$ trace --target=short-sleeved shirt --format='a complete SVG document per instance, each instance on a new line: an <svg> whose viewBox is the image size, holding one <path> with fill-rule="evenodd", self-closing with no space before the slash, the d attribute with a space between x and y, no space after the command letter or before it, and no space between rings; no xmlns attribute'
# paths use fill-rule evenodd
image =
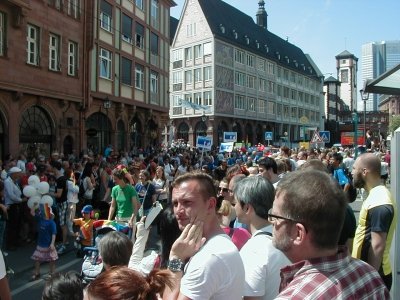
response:
<svg viewBox="0 0 400 300"><path fill-rule="evenodd" d="M74 225L76 225L80 227L80 234L83 239L82 238L81 244L85 246L92 246L93 238L93 224L94 220L92 219L85 220L84 218L79 218L73 220Z"/></svg>
<svg viewBox="0 0 400 300"><path fill-rule="evenodd" d="M63 191L60 197L55 199L57 203L62 203L67 201L67 195L68 191L67 186L67 180L65 176L63 175L56 179L56 193L58 189L62 189Z"/></svg>
<svg viewBox="0 0 400 300"><path fill-rule="evenodd" d="M122 188L118 185L117 185L113 187L111 195L113 199L115 199L117 206L117 214L116 212L117 217L122 218L126 218L131 217L131 216L134 212L134 208L132 204L132 198L136 198L137 200L137 194L135 188L128 184Z"/></svg>
<svg viewBox="0 0 400 300"><path fill-rule="evenodd" d="M57 233L56 223L52 220L45 220L40 218L38 222L38 236L37 245L44 248L48 248L50 246L52 239L52 235L56 235Z"/></svg>

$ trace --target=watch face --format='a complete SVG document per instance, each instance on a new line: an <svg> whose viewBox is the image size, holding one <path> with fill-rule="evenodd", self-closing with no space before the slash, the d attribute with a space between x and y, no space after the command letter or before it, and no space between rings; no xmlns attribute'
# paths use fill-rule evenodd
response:
<svg viewBox="0 0 400 300"><path fill-rule="evenodd" d="M168 270L169 268L172 272L176 272L183 271L184 263L178 258L177 258L169 261L168 266Z"/></svg>

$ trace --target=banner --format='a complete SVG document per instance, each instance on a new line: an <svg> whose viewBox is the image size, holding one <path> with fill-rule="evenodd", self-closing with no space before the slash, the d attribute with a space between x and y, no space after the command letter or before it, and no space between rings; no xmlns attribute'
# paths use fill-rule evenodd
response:
<svg viewBox="0 0 400 300"><path fill-rule="evenodd" d="M205 150L211 150L212 142L212 137L210 136L197 136L196 145L196 147Z"/></svg>
<svg viewBox="0 0 400 300"><path fill-rule="evenodd" d="M221 143L220 146L219 153L227 152L229 153L233 151L233 144L235 143L231 142L227 142L229 143Z"/></svg>

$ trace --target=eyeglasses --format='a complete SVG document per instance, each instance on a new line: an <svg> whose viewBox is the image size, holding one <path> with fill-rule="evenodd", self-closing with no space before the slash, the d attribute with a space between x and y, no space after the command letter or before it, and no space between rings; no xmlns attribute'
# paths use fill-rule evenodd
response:
<svg viewBox="0 0 400 300"><path fill-rule="evenodd" d="M231 190L227 188L223 188L219 187L218 189L221 193L221 191L224 192L231 192Z"/></svg>
<svg viewBox="0 0 400 300"><path fill-rule="evenodd" d="M300 223L302 224L302 222L289 218L285 217L272 214L272 209L273 208L269 209L268 214L268 221L272 223L278 221L276 220L280 219L293 222Z"/></svg>

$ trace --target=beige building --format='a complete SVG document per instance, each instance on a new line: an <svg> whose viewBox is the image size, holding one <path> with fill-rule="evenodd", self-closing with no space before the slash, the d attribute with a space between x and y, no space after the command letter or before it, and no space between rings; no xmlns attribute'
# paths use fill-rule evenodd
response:
<svg viewBox="0 0 400 300"><path fill-rule="evenodd" d="M214 146L223 141L223 132L237 132L237 142L252 143L265 142L265 131L273 131L273 139L270 143L279 144L283 141L293 143L310 138L311 131L318 127L323 129L323 76L309 56L304 54L301 49L267 30L267 14L264 7L264 1L260 1L255 23L251 17L222 1L186 0L171 49L170 80L170 116L174 131L174 137L186 140L193 145L198 135L212 135ZM306 137L302 136L304 126L306 130Z"/></svg>

